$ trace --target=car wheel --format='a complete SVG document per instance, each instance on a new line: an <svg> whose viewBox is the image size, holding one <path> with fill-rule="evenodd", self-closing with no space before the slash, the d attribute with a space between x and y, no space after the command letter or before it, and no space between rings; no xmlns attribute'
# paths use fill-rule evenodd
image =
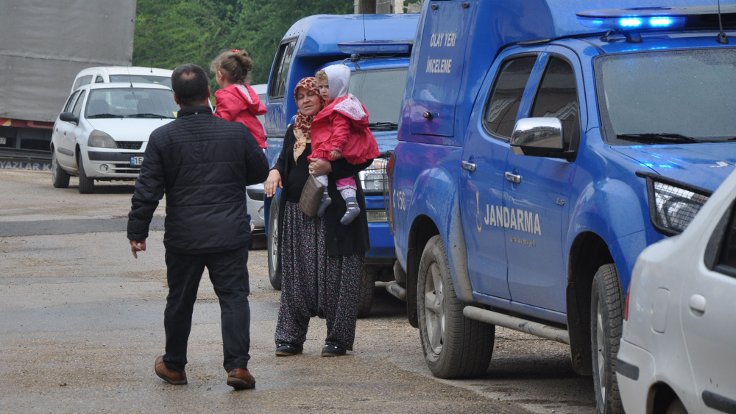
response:
<svg viewBox="0 0 736 414"><path fill-rule="evenodd" d="M615 373L615 363L622 331L623 317L622 313L623 307L622 292L617 271L614 264L606 264L599 268L593 279L591 295L591 345L593 361L593 375L597 412L603 414L623 413L623 411Z"/></svg>
<svg viewBox="0 0 736 414"><path fill-rule="evenodd" d="M368 316L372 305L375 288L376 273L374 269L370 268L365 268L363 274L363 278L360 295L358 299L358 317L360 318Z"/></svg>
<svg viewBox="0 0 736 414"><path fill-rule="evenodd" d="M433 375L442 378L453 378L476 377L485 373L491 360L495 336L495 326L466 318L463 314L463 304L457 299L453 286L444 245L439 235L431 238L424 249L420 260L417 285L417 308L421 342L426 361Z"/></svg>
<svg viewBox="0 0 736 414"><path fill-rule="evenodd" d="M675 399L675 400L671 402L666 411L666 414L688 414L688 413L682 402L678 399Z"/></svg>
<svg viewBox="0 0 736 414"><path fill-rule="evenodd" d="M79 194L87 194L94 193L94 180L88 177L85 172L83 163L82 156L78 154L77 159L78 168L79 190Z"/></svg>
<svg viewBox="0 0 736 414"><path fill-rule="evenodd" d="M275 196L271 201L271 206L269 214L269 223L267 237L267 247L268 261L269 279L270 283L274 289L279 290L281 289L281 272L279 258L279 252L278 239L279 235L278 220L279 211L278 204L278 200Z"/></svg>
<svg viewBox="0 0 736 414"><path fill-rule="evenodd" d="M65 171L61 167L58 162L55 149L52 149L51 169L52 175L52 181L53 187L58 188L67 188L69 184L70 179L70 175Z"/></svg>

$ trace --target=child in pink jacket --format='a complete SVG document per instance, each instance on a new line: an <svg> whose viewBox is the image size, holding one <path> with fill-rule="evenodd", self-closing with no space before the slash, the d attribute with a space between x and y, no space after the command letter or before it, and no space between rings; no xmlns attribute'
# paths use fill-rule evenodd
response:
<svg viewBox="0 0 736 414"><path fill-rule="evenodd" d="M215 73L216 81L221 88L215 92L215 115L223 119L244 124L261 148L266 149L266 137L265 130L256 115L266 114L266 107L260 100L257 94L247 82L248 76L252 68L253 63L247 52L235 49L220 53L211 63L211 71Z"/></svg>
<svg viewBox="0 0 736 414"><path fill-rule="evenodd" d="M327 105L314 118L310 129L312 149L309 159L324 159L330 161L343 157L349 164L362 164L379 156L378 145L369 127L369 113L359 100L348 92L351 70L343 64L329 65L316 73L317 85ZM344 226L350 223L361 213L356 198L357 184L352 176L336 180L336 186L346 204L346 211L340 221ZM324 175L314 177L323 184L325 188L318 213L321 216L332 201L327 191L328 177Z"/></svg>

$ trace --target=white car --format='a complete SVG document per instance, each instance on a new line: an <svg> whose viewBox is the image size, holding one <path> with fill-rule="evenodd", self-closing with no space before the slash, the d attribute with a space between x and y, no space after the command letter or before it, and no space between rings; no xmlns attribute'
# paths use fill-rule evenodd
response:
<svg viewBox="0 0 736 414"><path fill-rule="evenodd" d="M68 188L70 176L79 176L79 193L93 193L95 180L135 180L139 173L150 132L174 119L178 110L171 89L165 86L153 84L119 83L92 83L78 88L69 97L54 124L51 143L53 187Z"/></svg>
<svg viewBox="0 0 736 414"><path fill-rule="evenodd" d="M627 414L652 413L736 413L736 172L733 172L712 195L683 233L652 245L643 251L635 264L624 311L625 318L616 367L618 384L624 408Z"/></svg>
<svg viewBox="0 0 736 414"><path fill-rule="evenodd" d="M166 86L171 87L171 80L172 70L159 68L130 66L97 66L83 69L76 75L72 85L72 92L81 86L93 83L115 83L119 82L134 83L147 83L160 84Z"/></svg>

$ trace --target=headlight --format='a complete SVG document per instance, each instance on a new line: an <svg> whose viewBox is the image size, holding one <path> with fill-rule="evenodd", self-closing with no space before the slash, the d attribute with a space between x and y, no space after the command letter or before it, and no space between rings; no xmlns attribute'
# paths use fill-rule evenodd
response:
<svg viewBox="0 0 736 414"><path fill-rule="evenodd" d="M648 181L649 199L651 214L651 218L655 228L662 233L669 235L673 235L682 233L709 197L705 191L691 188L684 188L682 184L671 182L658 181L655 177L649 176Z"/></svg>
<svg viewBox="0 0 736 414"><path fill-rule="evenodd" d="M369 167L359 173L359 177L361 181L361 185L365 193L383 193L387 180L386 170L387 160L383 158L376 158Z"/></svg>
<svg viewBox="0 0 736 414"><path fill-rule="evenodd" d="M90 135L88 139L88 147L111 148L117 148L117 145L111 136L104 132L98 130L94 130Z"/></svg>

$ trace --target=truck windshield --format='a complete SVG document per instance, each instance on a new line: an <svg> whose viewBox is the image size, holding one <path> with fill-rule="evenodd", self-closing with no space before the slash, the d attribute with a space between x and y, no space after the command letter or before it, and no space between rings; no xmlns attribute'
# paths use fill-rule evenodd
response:
<svg viewBox="0 0 736 414"><path fill-rule="evenodd" d="M402 67L401 69L356 71L351 75L349 91L359 99L369 112L371 128L375 130L393 130L397 129L404 89L406 85L407 69Z"/></svg>
<svg viewBox="0 0 736 414"><path fill-rule="evenodd" d="M597 77L599 84L599 99L604 119L607 140L621 144L628 144L632 142L657 144L670 143L680 144L734 140L736 136L736 76L736 49L729 48L664 51L611 55L603 57L596 63Z"/></svg>
<svg viewBox="0 0 736 414"><path fill-rule="evenodd" d="M174 118L178 110L171 91L166 89L130 88L112 88L108 89L94 89L90 91L85 113L86 118Z"/></svg>

